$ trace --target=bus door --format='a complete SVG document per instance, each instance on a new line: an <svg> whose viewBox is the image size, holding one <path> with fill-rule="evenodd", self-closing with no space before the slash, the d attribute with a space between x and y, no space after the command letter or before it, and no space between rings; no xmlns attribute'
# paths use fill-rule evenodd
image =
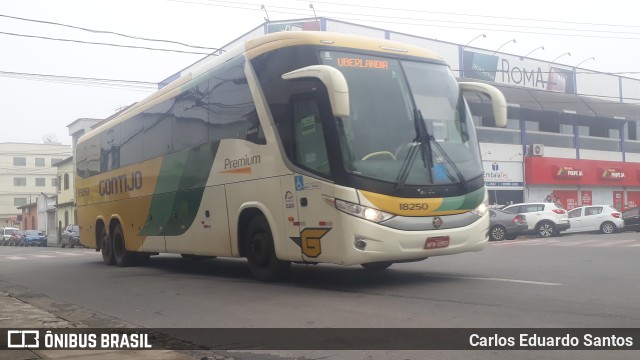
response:
<svg viewBox="0 0 640 360"><path fill-rule="evenodd" d="M325 261L340 255L340 247L335 241L331 244L331 232L336 220L336 210L331 208L325 201L323 195L333 197L333 185L320 179L324 176L330 176L329 158L327 150L320 108L315 98L298 99L292 102L292 109L294 125L295 151L295 162L301 167L318 176L317 177L299 174L294 175L296 206L298 210L300 236L295 240L300 247L304 261L312 262Z"/></svg>

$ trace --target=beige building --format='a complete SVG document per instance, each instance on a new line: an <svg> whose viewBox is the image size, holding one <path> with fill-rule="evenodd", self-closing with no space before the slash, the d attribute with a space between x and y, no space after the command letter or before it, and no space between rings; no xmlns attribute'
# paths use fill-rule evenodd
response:
<svg viewBox="0 0 640 360"><path fill-rule="evenodd" d="M56 164L72 155L71 146L53 142L39 144L15 143L0 143L0 227L9 226L19 227L22 210L17 208L19 207L36 202L39 196L46 195L56 195L58 186L58 181Z"/></svg>
<svg viewBox="0 0 640 360"><path fill-rule="evenodd" d="M55 206L57 210L57 220L58 236L62 230L63 231L66 226L72 224L77 224L76 219L76 213L74 193L74 182L75 178L74 173L74 164L73 157L68 157L57 164L58 178L57 202Z"/></svg>

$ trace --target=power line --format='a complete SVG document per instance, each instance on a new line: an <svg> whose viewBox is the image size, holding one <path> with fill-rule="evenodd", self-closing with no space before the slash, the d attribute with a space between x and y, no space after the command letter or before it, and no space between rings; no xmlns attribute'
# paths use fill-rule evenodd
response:
<svg viewBox="0 0 640 360"><path fill-rule="evenodd" d="M212 47L207 47L195 45L192 45L176 41L159 39L148 38L124 34L116 32L104 30L98 30L85 28L72 25L64 24L55 22L31 19L24 18L1 14L0 13L0 17L3 17L18 20L30 22L40 23L64 27L81 30L93 33L108 34L139 40L158 42L170 43L180 45L187 47L205 49L218 51L220 49Z"/></svg>
<svg viewBox="0 0 640 360"><path fill-rule="evenodd" d="M428 27L451 28L458 29L473 30L506 31L502 29L488 28L476 28L430 24L424 22L448 24L446 23L488 26L501 27L509 27L508 32L513 32L529 34L580 37L591 38L595 37L613 39L635 40L640 38L630 37L622 37L595 35L573 34L550 33L531 31L514 31L513 27L533 29L550 30L572 31L584 33L585 31L594 32L618 34L640 35L640 33L626 32L619 32L604 30L582 29L537 27L521 25L455 21L449 20L433 20L422 18L412 18L384 15L372 15L360 13L356 14L349 12L325 11L324 13L329 14L348 15L345 17L331 17L337 20L368 21L372 21L371 18L380 23L410 25ZM206 3L182 0L165 0L165 1L218 7L233 8L256 11L261 11L259 8L260 4L241 2L218 0L206 0ZM302 12L300 9L277 6L270 6L271 11L275 13L300 15L305 16L310 15L306 12ZM272 10L271 9L281 9L298 11L294 13L284 11ZM511 18L504 18L507 19L521 21L529 19ZM354 15L359 15L367 18L359 18L347 17ZM359 8L379 8L372 6L359 6ZM399 9L379 7L380 9L391 10L399 10ZM407 23L407 20L416 21L420 23ZM578 23L593 26L598 24ZM396 19L401 21L390 21L385 19ZM461 16L475 16L473 15L457 14ZM615 25L601 24L601 26L613 26ZM218 3L232 4L234 5L223 5ZM250 8L242 6L252 6Z"/></svg>
<svg viewBox="0 0 640 360"><path fill-rule="evenodd" d="M207 55L211 55L211 53L176 50L156 48L146 47L140 46L124 45L108 43L94 42L83 41L70 39L54 38L32 35L21 34L5 32L0 32L0 33L5 35L22 37L33 38L56 41L68 42L84 44L108 46L126 48L140 49L158 51L170 52L190 54Z"/></svg>
<svg viewBox="0 0 640 360"><path fill-rule="evenodd" d="M27 73L0 71L0 77L57 83L97 87L114 88L123 88L135 91L153 91L157 90L157 84L152 82L134 81L115 79L93 78L57 75Z"/></svg>
<svg viewBox="0 0 640 360"><path fill-rule="evenodd" d="M366 8L382 10L400 11L404 11L412 13L423 13L443 15L448 15L470 17L475 17L521 21L526 21L550 23L572 24L576 25L597 26L614 26L621 27L640 28L638 25L624 25L616 24L594 23L566 21L564 20L558 21L543 19L509 17L486 15L467 14L461 13L443 12L414 9L402 9L383 7L368 5L355 5L338 3L323 1L313 1L316 3L320 4L339 5L347 7L356 7L359 9ZM300 1L308 1L306 0L297 0Z"/></svg>

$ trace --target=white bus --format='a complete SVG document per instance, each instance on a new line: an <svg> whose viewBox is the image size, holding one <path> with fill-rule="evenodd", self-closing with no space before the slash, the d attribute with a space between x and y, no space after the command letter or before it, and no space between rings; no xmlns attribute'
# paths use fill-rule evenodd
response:
<svg viewBox="0 0 640 360"><path fill-rule="evenodd" d="M84 136L77 145L77 201L81 243L101 251L105 263L126 266L147 260L152 253L176 253L188 258L203 256L246 257L255 279L270 281L286 276L292 263L329 263L383 270L393 263L423 260L429 257L481 250L486 244L489 223L481 157L472 118L461 91L482 92L491 98L496 126L506 125L506 103L500 91L486 84L457 82L447 64L437 55L422 48L386 40L323 32L282 32L249 40L239 47L214 58Z"/></svg>

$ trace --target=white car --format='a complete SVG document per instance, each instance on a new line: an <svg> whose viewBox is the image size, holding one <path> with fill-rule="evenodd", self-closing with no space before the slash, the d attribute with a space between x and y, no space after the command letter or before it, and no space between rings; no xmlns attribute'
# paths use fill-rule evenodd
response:
<svg viewBox="0 0 640 360"><path fill-rule="evenodd" d="M620 212L616 209L609 205L590 205L576 208L568 212L571 225L570 229L565 232L569 233L578 232L599 231L605 234L609 234L620 231L624 228L624 221Z"/></svg>
<svg viewBox="0 0 640 360"><path fill-rule="evenodd" d="M536 233L539 237L546 237L557 236L559 232L567 230L571 227L568 216L567 211L553 203L521 203L511 205L506 207L502 210L515 214L525 214L528 225L528 231Z"/></svg>

